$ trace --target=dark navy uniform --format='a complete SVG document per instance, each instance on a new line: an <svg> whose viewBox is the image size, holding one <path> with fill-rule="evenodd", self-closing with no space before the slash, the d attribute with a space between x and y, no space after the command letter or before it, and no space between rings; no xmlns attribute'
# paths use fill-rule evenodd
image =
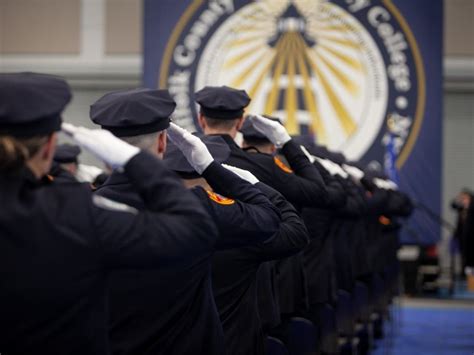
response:
<svg viewBox="0 0 474 355"><path fill-rule="evenodd" d="M189 258L186 262L168 270L150 271L124 271L112 273L109 292L111 323L110 330L112 354L211 354L220 355L224 353L224 339L221 325L212 294L211 279L211 261L212 249L196 258ZM191 190L216 223L220 235L214 248L224 248L255 244L266 240L274 235L279 228L280 222L279 212L262 192L215 162L202 173L214 191L206 191L199 187ZM94 105L93 120L120 136L130 136L161 131L167 126L174 105L160 96L168 94L150 90L134 90L129 97L123 92L109 94ZM96 194L126 203L140 210L144 207L145 200L122 173L114 172L102 187L97 190ZM165 162L170 169L189 174L194 171L176 146L169 144ZM149 102L153 103L153 109L145 112L141 106ZM152 91L157 99L148 96Z"/></svg>
<svg viewBox="0 0 474 355"><path fill-rule="evenodd" d="M37 186L28 170L15 177L1 177L1 189L2 201L10 207L0 211L0 224L4 231L0 240L1 248L1 274L0 288L2 296L0 349L6 354L20 354L42 352L52 354L107 354L105 286L107 271L114 268L142 268L169 267L182 264L194 255L206 254L215 242L215 235L209 218L197 201L175 181L174 177L151 157L142 153L127 164L126 173L141 193L147 196L147 210L138 213L133 209L98 199L93 199L87 186L76 184L53 184L46 186ZM109 208L124 208L124 212L110 211ZM149 167L155 167L152 174ZM6 270L16 270L13 274Z"/></svg>
<svg viewBox="0 0 474 355"><path fill-rule="evenodd" d="M197 260L190 259L185 265L161 271L112 272L110 287L111 335L113 354L223 354L223 336L218 314L213 299L210 281L210 271L211 251ZM272 237L278 229L280 223L278 211L260 191L214 162L203 174L216 192L224 193L232 199L208 192L199 187L191 190L212 217L218 227L219 235L215 248L227 248L258 243ZM143 203L141 197L122 174L114 173L111 177L96 193L131 205L141 210Z"/></svg>
<svg viewBox="0 0 474 355"><path fill-rule="evenodd" d="M15 172L0 172L0 199L7 208L0 209L0 295L0 353L5 354L108 354L106 296L107 273L112 269L143 268L169 268L206 253L212 248L217 236L212 222L199 203L158 160L145 153L139 153L126 164L124 171L141 195L146 197L146 210L142 211L99 197L92 197L89 187L77 183L64 184L44 183L36 179L27 167ZM31 74L1 74L0 79L0 132L8 136L48 135L61 127L60 113L69 100L69 90L64 81L54 77Z"/></svg>
<svg viewBox="0 0 474 355"><path fill-rule="evenodd" d="M363 211L358 203L358 195L353 193L347 185L348 181L337 175L331 176L317 160L313 163L319 170L325 181L332 204L331 208L303 208L302 215L311 237L311 243L304 251L304 260L305 270L308 277L308 287L309 309L306 315L317 327L319 340L318 345L319 350L329 353L337 353L338 339L334 306L337 301L337 272L339 265L335 258L335 249L339 247L336 238L341 222L340 217L351 218L353 212L359 217ZM303 146L312 154L321 158L330 159L334 157L323 147L316 146L312 140L307 141L303 135L293 139ZM346 239L352 238L352 235L345 235Z"/></svg>
<svg viewBox="0 0 474 355"><path fill-rule="evenodd" d="M252 172L260 181L272 187L278 191L290 202L298 208L306 206L327 206L329 202L328 195L323 179L317 170L310 162L297 144L291 140L282 147L281 152L291 167L286 166L284 162L277 157L256 151L250 152L243 151L234 141L231 136L224 134L219 135L226 141L231 150L231 155L227 162L230 164ZM288 317L301 311L307 307L307 294L306 277L303 266L302 254L301 253L275 263L278 275L277 298L281 313L285 313ZM201 112L205 117L224 120L235 119L242 117L244 107L249 103L250 99L245 92L223 87L207 87L196 93L196 100L200 105ZM268 285L262 289L268 289Z"/></svg>
<svg viewBox="0 0 474 355"><path fill-rule="evenodd" d="M278 224L275 220L275 214L279 216L279 211L258 188L243 180L217 163L227 160L230 154L230 150L223 139L213 136L202 136L201 140L205 143L208 149L213 156L215 161L203 172L202 176L213 190L208 192L202 188L191 189L206 207L213 218L221 235L217 242L216 249L231 248L249 245L265 241L269 234L273 235L278 229ZM191 179L200 177L189 164L178 148L172 142L168 147L164 159L166 165L172 170L176 172L184 179Z"/></svg>
<svg viewBox="0 0 474 355"><path fill-rule="evenodd" d="M225 250L216 252L213 257L212 268L212 280L215 299L224 330L227 354L265 354L264 342L265 338L259 316L256 291L257 273L261 264L268 261L284 258L299 252L308 244L308 238L306 229L293 206L286 201L278 192L261 183L255 184L266 193L274 204L280 209L282 216L282 223L279 231L271 240L252 247Z"/></svg>
<svg viewBox="0 0 474 355"><path fill-rule="evenodd" d="M299 147L294 142L290 141L282 148L282 152L289 162L291 169L280 160L267 154L246 152L236 145L230 136L222 135L232 151L227 163L250 171L263 182L271 186L277 190L294 205L299 207L308 206L325 206L330 202L328 191L318 171L309 161ZM307 293L306 278L303 267L302 255L297 255L287 260L277 262L278 273L280 278L280 302L281 312L287 314L297 314L307 307Z"/></svg>
<svg viewBox="0 0 474 355"><path fill-rule="evenodd" d="M322 205L326 206L328 202L328 195L322 177L295 142L291 140L282 147L281 152L291 166L287 167L280 159L267 154L257 153L248 154L239 147L229 135L221 134L222 138L226 141L231 150L231 155L228 160L228 164L250 171L262 182L272 187L278 191L289 201L298 207L309 206L313 207ZM242 117L245 108L251 100L244 91L225 87L206 87L195 94L196 100L199 104L201 112L205 117L222 120L236 119Z"/></svg>

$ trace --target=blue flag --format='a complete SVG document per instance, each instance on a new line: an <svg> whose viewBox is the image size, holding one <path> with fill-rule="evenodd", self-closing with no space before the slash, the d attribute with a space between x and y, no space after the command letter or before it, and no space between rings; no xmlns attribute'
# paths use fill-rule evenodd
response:
<svg viewBox="0 0 474 355"><path fill-rule="evenodd" d="M388 133L386 144L386 150L384 160L384 166L385 172L390 179L398 185L400 184L399 173L396 164L397 159L398 155L395 142L395 135L392 133Z"/></svg>

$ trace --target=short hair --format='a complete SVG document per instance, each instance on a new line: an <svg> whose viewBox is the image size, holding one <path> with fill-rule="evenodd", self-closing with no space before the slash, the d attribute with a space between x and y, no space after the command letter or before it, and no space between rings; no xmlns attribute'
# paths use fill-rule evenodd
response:
<svg viewBox="0 0 474 355"><path fill-rule="evenodd" d="M212 129L219 129L230 130L232 129L236 126L237 122L240 118L240 117L233 119L220 119L208 117L203 115L204 118L208 126Z"/></svg>
<svg viewBox="0 0 474 355"><path fill-rule="evenodd" d="M132 136L124 137L120 137L121 139L130 144L141 149L146 151L150 151L153 146L161 133L165 133L167 131L158 131L160 132L147 133L147 134Z"/></svg>

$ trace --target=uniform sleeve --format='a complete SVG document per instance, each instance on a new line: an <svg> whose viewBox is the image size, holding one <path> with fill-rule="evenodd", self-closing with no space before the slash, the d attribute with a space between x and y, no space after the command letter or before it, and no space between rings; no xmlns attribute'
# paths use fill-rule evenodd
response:
<svg viewBox="0 0 474 355"><path fill-rule="evenodd" d="M322 177L320 173L316 167L310 162L308 158L303 152L299 146L292 139L282 147L281 151L287 160L296 175L312 181L319 184L319 185L324 186L324 182Z"/></svg>
<svg viewBox="0 0 474 355"><path fill-rule="evenodd" d="M314 161L314 165L320 173L325 183L326 189L328 194L328 198L327 207L332 208L340 208L344 206L346 202L347 196L343 184L342 178L339 176L332 176L318 161Z"/></svg>
<svg viewBox="0 0 474 355"><path fill-rule="evenodd" d="M337 210L337 214L342 217L356 217L361 216L366 213L367 209L366 198L365 198L363 189L357 186L352 182L347 179L342 180L341 177L341 183L344 189L346 196L346 201L343 207Z"/></svg>
<svg viewBox="0 0 474 355"><path fill-rule="evenodd" d="M387 215L396 216L407 217L411 215L413 211L413 204L410 199L407 195L399 191L388 191L389 199L387 209Z"/></svg>
<svg viewBox="0 0 474 355"><path fill-rule="evenodd" d="M283 194L286 199L292 203L300 207L327 207L329 202L328 193L324 182L316 167L312 164L297 145L291 140L285 144L281 150L294 172L290 172L280 168L278 165L274 164L273 168L272 181L267 183Z"/></svg>
<svg viewBox="0 0 474 355"><path fill-rule="evenodd" d="M370 215L374 215L378 216L387 212L387 204L389 197L388 191L383 189L375 188L366 199L367 203L367 213Z"/></svg>
<svg viewBox="0 0 474 355"><path fill-rule="evenodd" d="M94 222L96 233L104 253L106 264L117 268L126 267L140 268L145 267L160 267L174 265L199 256L210 253L215 243L217 236L215 227L211 219L195 196L183 186L175 174L167 170L162 163L147 153L142 152L133 158L125 167L125 173L139 192L145 203L145 211L139 211L122 204L107 203L102 196L92 208L92 218Z"/></svg>
<svg viewBox="0 0 474 355"><path fill-rule="evenodd" d="M257 186L269 197L273 204L279 208L282 216L282 222L279 230L272 239L248 250L260 261L266 261L280 259L296 254L307 246L309 242L309 235L303 221L299 216L296 210L281 194L270 187L262 183L258 183Z"/></svg>
<svg viewBox="0 0 474 355"><path fill-rule="evenodd" d="M217 249L231 248L252 245L262 242L270 238L279 230L281 218L279 209L273 205L267 197L256 187L226 169L219 164L214 162L204 171L203 176L216 193L221 194L227 198L231 198L230 202L221 202L217 199L213 200L207 196L208 194L201 189L201 193L203 199L207 200L207 205L219 230L219 238L216 245Z"/></svg>

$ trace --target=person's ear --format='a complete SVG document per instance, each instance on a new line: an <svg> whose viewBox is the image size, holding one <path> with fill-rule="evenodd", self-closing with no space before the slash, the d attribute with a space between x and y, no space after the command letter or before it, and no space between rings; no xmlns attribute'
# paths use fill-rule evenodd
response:
<svg viewBox="0 0 474 355"><path fill-rule="evenodd" d="M237 131L240 131L245 121L245 117L242 117L238 119L237 125L236 127Z"/></svg>
<svg viewBox="0 0 474 355"><path fill-rule="evenodd" d="M41 155L41 159L44 160L48 161L52 161L55 153L57 140L57 133L53 133L48 137L47 141L43 147Z"/></svg>
<svg viewBox="0 0 474 355"><path fill-rule="evenodd" d="M161 157L165 154L167 146L167 136L166 131L163 131L162 133L161 131L158 137L158 144L157 151L160 157Z"/></svg>
<svg viewBox="0 0 474 355"><path fill-rule="evenodd" d="M198 123L200 127L203 131L205 130L207 126L204 116L200 113L199 112L198 119Z"/></svg>

